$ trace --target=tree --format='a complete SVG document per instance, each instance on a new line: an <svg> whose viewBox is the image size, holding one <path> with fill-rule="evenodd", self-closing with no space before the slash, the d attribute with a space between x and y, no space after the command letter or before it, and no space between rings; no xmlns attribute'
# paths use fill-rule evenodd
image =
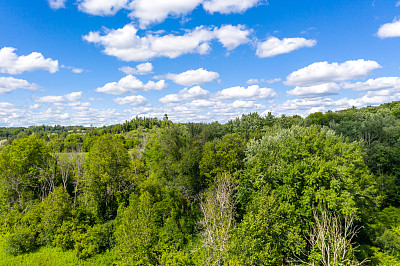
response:
<svg viewBox="0 0 400 266"><path fill-rule="evenodd" d="M203 228L203 246L206 250L206 257L207 265L223 265L227 254L229 240L232 232L235 227L235 203L234 199L235 183L231 177L226 174L216 182L215 187L206 192L203 199L201 201L200 205L203 216L201 223Z"/></svg>
<svg viewBox="0 0 400 266"><path fill-rule="evenodd" d="M315 223L310 230L308 241L311 250L308 256L308 263L300 259L299 261L308 265L322 265L326 266L335 265L360 265L365 264L366 260L359 262L355 260L355 248L353 245L353 241L361 228L354 225L354 217L346 215L346 216L342 218L337 214L328 211L324 208L320 208L320 211L313 210L314 219Z"/></svg>
<svg viewBox="0 0 400 266"><path fill-rule="evenodd" d="M153 199L149 193L145 192L140 197L133 193L130 198L130 204L126 209L122 210L118 218L121 221L116 230L117 249L120 256L126 263L133 265L156 265L156 255L153 247L156 241L156 234L157 230L156 221L156 214L153 205Z"/></svg>
<svg viewBox="0 0 400 266"><path fill-rule="evenodd" d="M329 209L343 215L354 215L355 219L364 224L370 217L370 213L376 210L380 200L373 175L368 170L363 160L362 147L360 143L346 143L343 138L336 136L332 130L319 130L314 126L307 128L295 126L289 129L274 128L267 132L261 140L250 142L246 154L246 164L244 174L240 176L240 184L238 195L241 205L246 206L250 202L255 193L267 185L271 188L269 194L276 196L278 205L285 203L286 215L294 221L287 231L294 231L300 228L299 235L306 235L313 218L313 207L323 204ZM286 250L285 255L287 261L294 250Z"/></svg>
<svg viewBox="0 0 400 266"><path fill-rule="evenodd" d="M130 177L130 159L127 151L124 147L122 141L115 136L107 134L97 139L90 151L87 160L87 168L84 179L86 195L86 201L100 220L107 220L112 219L116 216L118 205L118 201L128 196L134 185Z"/></svg>
<svg viewBox="0 0 400 266"><path fill-rule="evenodd" d="M3 196L7 198L11 206L15 203L21 204L24 202L31 200L39 199L44 188L48 192L44 187L46 184L45 180L43 179L45 171L51 158L48 146L43 140L33 136L28 137L16 140L10 145L3 149L0 156L0 167L1 187ZM42 200L44 196L42 195Z"/></svg>
<svg viewBox="0 0 400 266"><path fill-rule="evenodd" d="M228 172L232 174L238 170L242 169L243 167L244 152L246 147L246 142L240 134L234 133L225 135L220 141L209 142L205 143L204 147L203 156L201 160L199 165L201 174L207 177L208 181L212 183L217 175L226 172Z"/></svg>

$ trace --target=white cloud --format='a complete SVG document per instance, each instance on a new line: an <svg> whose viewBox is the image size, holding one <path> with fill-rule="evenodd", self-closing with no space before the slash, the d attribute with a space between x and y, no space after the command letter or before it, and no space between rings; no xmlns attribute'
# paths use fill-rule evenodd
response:
<svg viewBox="0 0 400 266"><path fill-rule="evenodd" d="M395 7L399 7L400 5L400 0L398 1L397 1L395 5L397 6Z"/></svg>
<svg viewBox="0 0 400 266"><path fill-rule="evenodd" d="M282 81L281 80L280 78L270 79L260 79L254 78L256 79L250 79L245 82L250 85L262 83L272 84L275 83Z"/></svg>
<svg viewBox="0 0 400 266"><path fill-rule="evenodd" d="M224 100L238 99L253 100L265 99L269 98L273 98L277 96L276 92L270 88L261 88L257 85L252 85L247 88L247 89L243 87L238 86L225 89L216 93L215 98L215 99Z"/></svg>
<svg viewBox="0 0 400 266"><path fill-rule="evenodd" d="M381 67L377 62L373 61L366 61L363 59L358 59L360 60L347 61L341 64L335 62L330 64L326 61L322 62L317 62L298 70L293 72L287 76L285 84L292 86L312 86L325 83L328 83L355 79L363 77L369 74L373 70Z"/></svg>
<svg viewBox="0 0 400 266"><path fill-rule="evenodd" d="M157 82L150 81L145 84L134 76L128 75L119 80L118 82L112 82L106 84L102 87L97 88L96 91L104 93L117 95L130 93L134 93L138 91L159 90L165 89L167 85L166 86L165 80L161 80Z"/></svg>
<svg viewBox="0 0 400 266"><path fill-rule="evenodd" d="M231 26L233 25L224 25L219 28L214 29L214 32L216 37L223 45L226 49L231 50L235 49L238 46L245 43L247 43L251 40L247 37L251 34L251 31L246 29L247 28L243 25Z"/></svg>
<svg viewBox="0 0 400 266"><path fill-rule="evenodd" d="M85 13L87 13L93 15L104 16L108 16L115 15L118 11L127 7L128 1L129 0L78 0L79 5L78 6L79 10Z"/></svg>
<svg viewBox="0 0 400 266"><path fill-rule="evenodd" d="M82 94L81 90L80 92L74 92L60 96L47 96L39 97L34 100L37 102L48 103L55 104L59 104L69 102L76 102L80 100L82 95Z"/></svg>
<svg viewBox="0 0 400 266"><path fill-rule="evenodd" d="M114 56L123 61L143 61L152 59L158 57L162 57L175 58L185 54L208 54L211 50L210 44L212 40L218 39L229 51L248 41L247 35L250 34L250 30L245 30L242 25L237 26L225 25L220 28L199 26L192 30L186 30L183 35L179 35L167 34L162 36L160 32L154 33L148 33L142 37L138 35L138 31L131 23L121 28L114 30L105 30L103 35L98 31L90 32L82 38L90 43L101 44L104 48L103 52L108 55ZM232 36L228 36L227 32L231 32Z"/></svg>
<svg viewBox="0 0 400 266"><path fill-rule="evenodd" d="M158 100L162 103L171 103L178 102L195 99L204 97L210 93L208 91L203 89L199 86L196 86L189 89L185 88L181 90L176 94L170 94L165 96Z"/></svg>
<svg viewBox="0 0 400 266"><path fill-rule="evenodd" d="M224 14L235 13L241 13L252 7L253 7L259 4L265 3L268 1L258 0L206 0L203 4L203 8L212 14L216 12Z"/></svg>
<svg viewBox="0 0 400 266"><path fill-rule="evenodd" d="M183 72L179 74L174 74L170 73L159 77L164 77L173 81L174 83L179 84L184 86L201 85L205 83L211 82L219 77L219 74L216 72L208 71L202 68L200 68L196 70L190 70Z"/></svg>
<svg viewBox="0 0 400 266"><path fill-rule="evenodd" d="M400 87L400 77L382 77L380 78L374 79L370 79L365 82L347 83L347 82L341 84L342 88L355 90L358 91L369 91L387 89L399 89Z"/></svg>
<svg viewBox="0 0 400 266"><path fill-rule="evenodd" d="M151 24L159 23L165 20L169 15L178 16L184 15L190 12L197 7L203 0L150 0L135 0L130 4L130 8L134 11L129 15L138 19L141 28L144 28Z"/></svg>
<svg viewBox="0 0 400 266"><path fill-rule="evenodd" d="M124 61L142 61L151 59L157 57L162 57L175 58L184 54L194 53L203 54L208 53L211 48L209 46L209 42L214 38L213 34L210 30L203 27L198 27L191 31L187 31L184 35L179 36L170 34L162 36L149 34L144 37L137 36L137 30L133 25L129 24L122 28L115 30L111 30L102 37L99 32L91 32L87 35L82 37L89 42L103 45L105 49L103 51L106 55L114 56Z"/></svg>
<svg viewBox="0 0 400 266"><path fill-rule="evenodd" d="M381 38L400 37L400 20L395 20L391 23L382 24L378 30L377 35Z"/></svg>
<svg viewBox="0 0 400 266"><path fill-rule="evenodd" d="M272 57L280 54L284 54L306 47L312 47L316 45L317 41L313 40L309 40L304 38L285 38L281 40L275 37L270 37L264 42L258 43L256 53L258 57L263 58Z"/></svg>
<svg viewBox="0 0 400 266"><path fill-rule="evenodd" d="M235 108L253 108L255 104L254 101L247 101L237 100L233 102L232 105Z"/></svg>
<svg viewBox="0 0 400 266"><path fill-rule="evenodd" d="M153 65L149 62L148 62L137 65L135 68L134 68L127 66L125 66L118 69L128 75L130 74L133 75L144 75L152 73L153 69Z"/></svg>
<svg viewBox="0 0 400 266"><path fill-rule="evenodd" d="M30 83L27 81L22 79L18 79L11 77L0 77L0 94L2 94L10 92L17 89L22 89L35 90L39 88L38 84Z"/></svg>
<svg viewBox="0 0 400 266"><path fill-rule="evenodd" d="M129 104L135 106L144 105L147 101L147 100L144 96L140 95L136 95L138 96L129 96L121 98L117 98L113 101L120 105L122 105Z"/></svg>
<svg viewBox="0 0 400 266"><path fill-rule="evenodd" d="M315 86L302 87L298 86L293 89L294 90L287 91L287 94L291 96L306 97L318 97L338 94L340 87L338 84L334 83L323 83L325 84L313 85Z"/></svg>
<svg viewBox="0 0 400 266"><path fill-rule="evenodd" d="M57 10L55 9L65 8L65 3L68 1L66 0L48 0L49 5L52 9Z"/></svg>
<svg viewBox="0 0 400 266"><path fill-rule="evenodd" d="M12 47L5 47L0 50L0 73L16 74L20 74L26 71L45 70L51 73L56 73L59 69L57 60L53 60L50 58L45 59L41 53L35 52L25 56L19 56L14 52L16 49Z"/></svg>
<svg viewBox="0 0 400 266"><path fill-rule="evenodd" d="M348 102L350 108L350 106L354 106L358 107L370 105L379 105L385 102L389 102L394 101L399 99L400 94L398 91L396 92L392 90L381 90L377 91L370 91L361 97L356 99L350 99Z"/></svg>
<svg viewBox="0 0 400 266"><path fill-rule="evenodd" d="M70 69L72 73L79 74L83 73L85 71L84 69L68 66L62 65L61 67L66 69Z"/></svg>

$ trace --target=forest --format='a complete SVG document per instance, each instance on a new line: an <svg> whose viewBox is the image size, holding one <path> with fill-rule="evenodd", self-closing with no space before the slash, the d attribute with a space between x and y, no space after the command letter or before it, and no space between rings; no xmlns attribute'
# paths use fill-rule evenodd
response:
<svg viewBox="0 0 400 266"><path fill-rule="evenodd" d="M5 265L400 265L400 102L390 102L377 107L353 108L335 112L313 113L306 117L247 114L226 123L172 123L166 114L163 119L136 117L121 124L101 127L65 126L39 126L0 129L0 264Z"/></svg>

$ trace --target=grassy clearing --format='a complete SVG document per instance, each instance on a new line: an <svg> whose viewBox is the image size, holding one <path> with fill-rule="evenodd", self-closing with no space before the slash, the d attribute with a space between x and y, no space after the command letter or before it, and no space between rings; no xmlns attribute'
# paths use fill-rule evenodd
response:
<svg viewBox="0 0 400 266"><path fill-rule="evenodd" d="M72 250L64 252L60 248L46 247L41 247L36 251L31 253L15 256L8 255L4 250L6 236L2 235L4 236L0 236L0 265L5 265L9 266L14 265L42 265L44 266L49 265L53 266L76 265L116 265L115 260L116 262L115 256L111 252L97 255L87 260L84 260L77 258Z"/></svg>

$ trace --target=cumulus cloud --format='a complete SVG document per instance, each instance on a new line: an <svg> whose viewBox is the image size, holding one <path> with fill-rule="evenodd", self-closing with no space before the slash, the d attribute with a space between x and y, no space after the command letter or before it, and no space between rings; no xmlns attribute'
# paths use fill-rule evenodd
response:
<svg viewBox="0 0 400 266"><path fill-rule="evenodd" d="M65 3L68 1L66 0L48 0L49 5L52 9L57 10L55 9L65 8Z"/></svg>
<svg viewBox="0 0 400 266"><path fill-rule="evenodd" d="M203 8L207 11L212 14L217 12L220 13L224 14L235 13L242 13L248 9L260 4L265 3L267 3L267 1L259 0L206 0L203 4Z"/></svg>
<svg viewBox="0 0 400 266"><path fill-rule="evenodd" d="M134 68L127 66L125 66L118 69L128 75L130 74L133 75L144 75L152 73L153 69L153 65L151 63L147 62L138 65Z"/></svg>
<svg viewBox="0 0 400 266"><path fill-rule="evenodd" d="M370 91L386 89L399 89L400 87L400 77L382 77L380 78L374 79L370 79L365 82L347 83L348 82L344 83L341 84L342 88L355 90L358 91Z"/></svg>
<svg viewBox="0 0 400 266"><path fill-rule="evenodd" d="M17 48L9 47L5 47L0 50L0 73L16 74L20 74L26 71L45 70L51 73L56 73L59 69L57 60L53 60L50 58L45 59L41 53L35 52L25 56L19 56L14 52Z"/></svg>
<svg viewBox="0 0 400 266"><path fill-rule="evenodd" d="M261 88L257 85L252 85L247 88L242 87L238 86L225 89L220 91L216 93L215 98L215 99L222 100L227 100L236 99L255 100L273 98L277 96L276 92L270 88Z"/></svg>
<svg viewBox="0 0 400 266"><path fill-rule="evenodd" d="M47 96L39 97L34 100L37 102L46 103L50 103L55 104L69 102L75 102L80 100L82 95L82 94L81 90L80 92L74 92L60 96Z"/></svg>
<svg viewBox="0 0 400 266"><path fill-rule="evenodd" d="M378 30L377 35L381 38L400 37L400 18L399 20L395 20L391 23L382 24Z"/></svg>
<svg viewBox="0 0 400 266"><path fill-rule="evenodd" d="M158 100L162 103L172 103L184 101L189 100L196 99L204 97L210 93L208 91L203 89L199 86L196 86L189 89L185 88L181 90L176 94L170 94L165 96Z"/></svg>
<svg viewBox="0 0 400 266"><path fill-rule="evenodd" d="M309 40L304 38L285 38L281 40L275 37L270 37L264 42L258 43L256 53L258 57L263 58L272 57L280 54L284 54L306 47L312 47L316 45L317 41L313 40Z"/></svg>
<svg viewBox="0 0 400 266"><path fill-rule="evenodd" d="M251 34L251 31L246 29L247 28L243 25L231 26L233 25L224 25L219 28L214 28L214 33L216 37L223 45L227 50L232 50L242 44L247 43L251 40L247 37Z"/></svg>
<svg viewBox="0 0 400 266"><path fill-rule="evenodd" d="M321 84L312 86L304 87L296 86L293 90L287 91L288 96L309 97L319 97L338 94L340 87L338 84L334 83L324 83L326 84Z"/></svg>
<svg viewBox="0 0 400 266"><path fill-rule="evenodd" d="M293 72L287 76L285 83L286 85L295 86L312 86L325 83L328 83L355 79L363 77L369 74L373 70L381 67L377 62L373 61L367 61L363 59L348 61L340 64L335 62L330 64L326 61L322 62L317 62L298 70Z"/></svg>
<svg viewBox="0 0 400 266"><path fill-rule="evenodd" d="M210 48L209 43L214 37L211 31L203 27L198 27L191 31L187 31L184 35L174 35L170 34L162 36L149 34L144 37L137 36L137 30L133 25L129 24L122 28L115 30L111 30L104 35L102 35L98 32L91 32L87 35L83 36L83 39L91 43L100 44L104 46L103 52L108 55L116 57L124 61L142 61L151 59L157 57L162 57L175 58L184 54L196 53L201 54L205 54L209 52Z"/></svg>
<svg viewBox="0 0 400 266"><path fill-rule="evenodd" d="M102 16L109 16L114 15L120 10L126 8L129 1L127 0L78 0L78 9L83 12L88 14Z"/></svg>
<svg viewBox="0 0 400 266"><path fill-rule="evenodd" d="M165 80L161 80L157 82L150 81L145 84L140 80L134 76L128 75L119 80L118 82L112 82L106 84L102 87L97 88L96 91L104 93L117 95L130 93L134 93L138 91L161 90L167 87Z"/></svg>
<svg viewBox="0 0 400 266"><path fill-rule="evenodd" d="M22 79L18 79L11 77L0 77L0 94L2 94L10 92L14 90L19 89L35 90L39 88L38 84L30 83L27 81Z"/></svg>
<svg viewBox="0 0 400 266"><path fill-rule="evenodd" d="M192 30L186 30L183 35L177 35L171 34L161 35L161 33L149 33L142 37L138 35L138 31L133 25L129 24L121 28L114 30L105 30L103 34L98 31L90 32L82 38L88 42L104 46L103 52L108 55L114 56L123 61L143 61L152 59L158 57L162 57L175 58L185 54L208 54L211 50L210 42L216 39L222 43L229 51L240 45L249 41L247 36L250 34L250 30L246 30L242 25L237 26L225 25L220 28L199 26Z"/></svg>
<svg viewBox="0 0 400 266"><path fill-rule="evenodd" d="M122 105L129 104L133 106L137 106L144 105L147 101L147 100L144 96L140 95L136 95L138 96L130 96L119 98L114 99L114 102L120 105Z"/></svg>
<svg viewBox="0 0 400 266"><path fill-rule="evenodd" d="M160 78L164 77L165 78L173 81L174 83L179 84L184 86L201 85L205 83L211 82L219 77L219 76L218 72L208 71L202 68L200 68L196 70L190 70L183 72L179 74L174 74L170 73L165 75L156 77L156 78Z"/></svg>
<svg viewBox="0 0 400 266"><path fill-rule="evenodd" d="M184 15L190 12L197 7L203 0L171 0L167 1L163 0L136 0L131 2L130 7L133 11L130 15L130 17L139 19L140 28L145 28L150 24L159 23L165 20L169 15L178 16Z"/></svg>

